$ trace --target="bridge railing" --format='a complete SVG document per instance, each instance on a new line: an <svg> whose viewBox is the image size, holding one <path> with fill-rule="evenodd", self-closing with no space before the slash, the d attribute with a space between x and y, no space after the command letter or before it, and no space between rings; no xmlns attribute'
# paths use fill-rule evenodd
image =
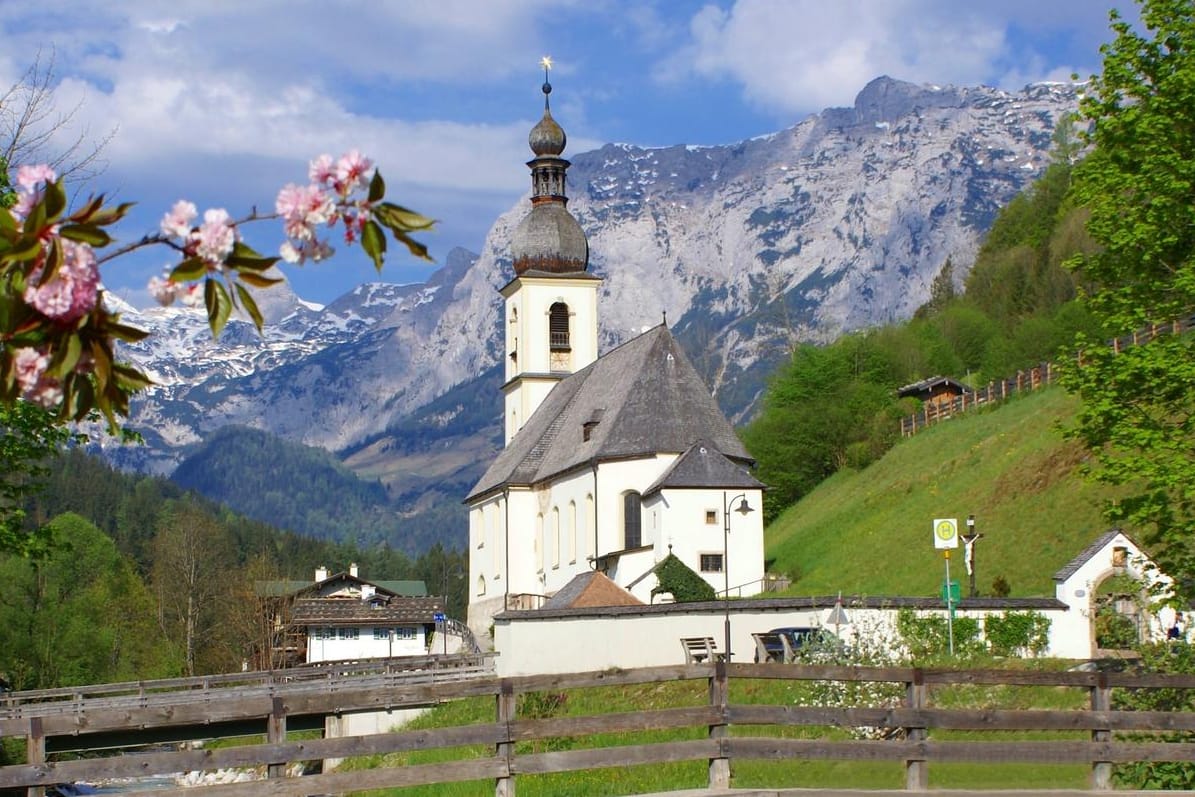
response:
<svg viewBox="0 0 1195 797"><path fill-rule="evenodd" d="M734 761L827 759L900 762L908 790L926 790L930 765L954 762L1083 764L1090 767L1092 790L1111 789L1111 767L1117 762L1195 760L1195 744L1154 734L1162 732L1188 739L1195 730L1195 713L1111 710L1114 689L1194 689L1195 675L930 669L719 663L515 678L477 678L434 684L357 688L350 684L333 695L239 701L233 693L215 696L202 714L156 710L89 713L55 725L50 717L28 717L23 727L29 743L30 762L0 768L0 788L40 788L48 784L235 767L253 767L269 773L269 781L196 788L194 793L240 796L327 793L493 779L496 796L512 794L516 777L588 769L689 761L706 762L710 789L727 788ZM47 762L43 753L47 733L86 733L114 722L135 725L193 722L233 715L258 717L270 729L266 743L234 747ZM286 718L308 712L340 713L469 697L493 696L496 707L493 723L329 739L287 740ZM586 716L519 715L519 695L583 688L614 688L681 681L705 682L708 699L692 706ZM898 700L840 707L792 704L762 705L731 701L731 693L742 679L898 684ZM934 705L934 689L953 685L1058 687L1084 690L1088 697L1085 709L958 708ZM455 747L457 760L287 778L284 765L291 762L407 752ZM610 747L584 746L596 734L686 729L690 738ZM580 738L577 749L540 751L540 746L520 744L563 737ZM865 738L835 738L816 729L863 727L880 731ZM815 729L795 739L782 730L796 725ZM1028 731L1038 738L1010 740L1008 731ZM494 752L478 757L478 745Z"/></svg>
<svg viewBox="0 0 1195 797"><path fill-rule="evenodd" d="M432 680L458 674L471 677L493 672L493 654L469 653L449 656L415 656L362 660L334 660L269 671L250 671L233 673L0 693L0 721L25 716L71 713L123 705L166 705L195 700L208 700L226 693L241 696L326 689L328 684L373 677L383 679L393 675L404 681Z"/></svg>

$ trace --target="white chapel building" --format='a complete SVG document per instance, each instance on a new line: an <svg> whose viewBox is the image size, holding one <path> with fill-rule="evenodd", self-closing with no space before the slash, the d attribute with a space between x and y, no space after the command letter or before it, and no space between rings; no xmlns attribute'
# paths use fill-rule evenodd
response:
<svg viewBox="0 0 1195 797"><path fill-rule="evenodd" d="M468 495L470 584L469 626L485 635L493 616L508 609L535 609L578 575L597 569L645 603L653 602L654 566L671 553L708 581L719 594L752 595L763 590L762 484L747 471L754 462L666 325L657 326L598 357L598 277L588 271L588 244L581 227L567 209L565 133L551 116L547 98L552 86L544 81L545 113L530 134L532 184L531 209L513 234L512 255L515 277L501 290L505 300L505 447Z"/></svg>

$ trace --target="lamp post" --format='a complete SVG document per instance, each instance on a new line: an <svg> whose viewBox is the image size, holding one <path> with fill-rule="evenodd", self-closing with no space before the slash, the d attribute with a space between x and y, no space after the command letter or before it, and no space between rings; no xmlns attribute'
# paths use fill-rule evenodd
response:
<svg viewBox="0 0 1195 797"><path fill-rule="evenodd" d="M739 506L734 509L744 516L755 510L749 506L745 492L728 499L724 490L724 510L723 514L724 526L724 549L722 565L724 576L724 647L726 660L729 664L731 657L731 633L729 599L729 566L728 562L730 525L729 508L731 504L741 499Z"/></svg>
<svg viewBox="0 0 1195 797"><path fill-rule="evenodd" d="M975 542L984 535L977 532L975 514L970 514L966 520L966 533L962 538L964 545L964 560L969 577L969 596L973 598L978 597L975 569Z"/></svg>

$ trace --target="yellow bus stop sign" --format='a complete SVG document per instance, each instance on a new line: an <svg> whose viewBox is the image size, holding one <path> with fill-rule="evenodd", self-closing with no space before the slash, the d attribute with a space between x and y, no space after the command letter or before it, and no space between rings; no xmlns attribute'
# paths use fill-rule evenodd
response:
<svg viewBox="0 0 1195 797"><path fill-rule="evenodd" d="M934 544L936 549L950 549L958 547L958 521L954 518L945 518L943 519L935 519L933 522Z"/></svg>

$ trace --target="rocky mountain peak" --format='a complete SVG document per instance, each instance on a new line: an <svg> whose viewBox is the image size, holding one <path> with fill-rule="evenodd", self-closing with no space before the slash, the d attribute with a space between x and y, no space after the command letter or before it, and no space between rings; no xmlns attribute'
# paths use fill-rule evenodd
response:
<svg viewBox="0 0 1195 797"><path fill-rule="evenodd" d="M1077 105L1075 86L1042 84L1021 91L921 86L881 76L860 90L853 108L828 109L776 134L722 146L647 148L621 143L571 157L569 205L589 240L591 269L604 277L598 302L603 349L620 343L666 314L675 334L729 416L742 421L756 405L768 374L802 341L826 341L845 331L906 319L926 300L934 277L949 256L961 280L994 213L1046 167L1054 122ZM488 461L499 438L478 420L491 406L493 429L502 421L498 394L478 380L504 357L499 289L512 275L509 241L528 208L525 198L496 220L479 254L454 249L425 284L369 284L319 309L280 293L278 323L264 339L233 330L213 345L200 313L193 322L146 312L139 321L159 334L126 352L159 378L158 385L133 404L132 426L144 432L150 446L117 454L127 464L168 472L184 446L227 424L239 424L335 451L369 451L368 467L398 493L413 469L448 483ZM464 415L470 416L469 440L448 441ZM387 460L415 455L404 468Z"/></svg>

